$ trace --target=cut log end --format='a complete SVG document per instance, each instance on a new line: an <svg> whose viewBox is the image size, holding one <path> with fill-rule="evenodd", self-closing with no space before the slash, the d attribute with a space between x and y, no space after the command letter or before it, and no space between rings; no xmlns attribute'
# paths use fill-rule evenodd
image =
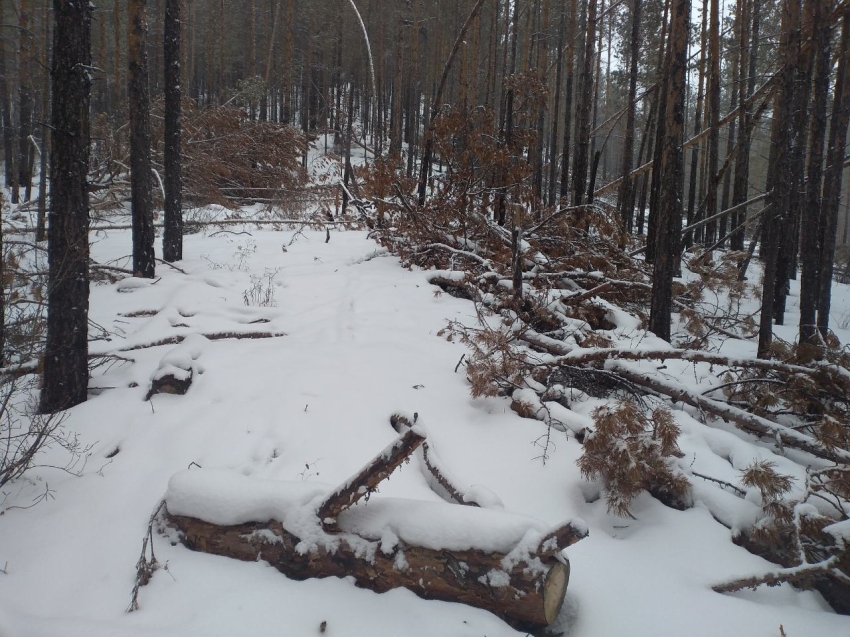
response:
<svg viewBox="0 0 850 637"><path fill-rule="evenodd" d="M570 571L569 562L556 562L549 572L544 584L543 601L545 619L547 625L551 625L555 620L560 612L564 601L569 581Z"/></svg>

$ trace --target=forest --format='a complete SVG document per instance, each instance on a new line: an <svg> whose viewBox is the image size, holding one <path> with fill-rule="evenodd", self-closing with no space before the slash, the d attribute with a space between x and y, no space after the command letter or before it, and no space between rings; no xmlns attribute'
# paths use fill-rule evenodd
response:
<svg viewBox="0 0 850 637"><path fill-rule="evenodd" d="M3 163L0 214L0 545L27 547L26 515L74 517L88 492L80 486L52 489L107 475L114 491L154 474L121 530L145 537L127 588L132 612L161 603L140 634L168 618L163 571L193 565L180 549L269 564L293 581L333 578L385 595L396 589L480 609L495 634L627 634L629 623L606 623L581 558L601 559L614 579L636 564L640 543L621 553L601 543L620 536L627 545L651 524L677 534L702 513L693 541L714 547L685 606L705 607L756 630L786 601L788 617L763 628L773 634L846 634L850 595L850 0L292 0L1 0L0 5L0 116ZM0 604L0 636L30 622L46 635L64 628L23 601L36 592L37 561L32 561L30 586L11 610ZM307 417L314 430L276 421L253 452L236 422L279 410L289 424ZM674 582L688 569L665 554L661 531L646 545ZM513 483L483 457L502 453L520 477ZM358 435L339 422L358 412L372 419ZM293 634L331 630L307 609L312 627L290 624ZM215 377L253 359L256 365L229 383ZM196 588L220 599L212 567ZM141 449L171 448L146 469ZM505 436L474 434L480 418ZM676 624L635 634L682 634ZM426 621L423 634L456 630ZM0 568L0 591L15 578ZM502 497L474 480L479 471ZM207 413L222 398L234 407ZM101 617L104 634L121 626ZM109 413L124 423L110 430Z"/></svg>

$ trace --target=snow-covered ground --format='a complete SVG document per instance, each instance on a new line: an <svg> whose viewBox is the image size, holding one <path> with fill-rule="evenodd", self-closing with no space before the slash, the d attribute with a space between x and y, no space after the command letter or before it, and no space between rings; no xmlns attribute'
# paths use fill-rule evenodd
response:
<svg viewBox="0 0 850 637"><path fill-rule="evenodd" d="M747 514L749 503L695 480L696 506L680 513L643 494L633 505L635 520L610 516L596 486L582 482L576 463L582 446L557 431L545 463L541 459L544 424L516 416L506 399L471 399L462 366L454 371L466 348L436 335L449 319L475 321L473 304L434 291L423 272L405 270L362 232L333 232L328 244L323 233L228 227L230 231L186 236L182 273L160 264L156 280L93 285L90 318L113 334L111 342L95 341L93 352L115 352L175 335L251 332L284 334L274 338L230 340L188 339L181 344L123 351L135 361L97 369L89 401L71 411L65 425L93 450L81 477L44 467L0 494L0 636L150 636L319 635L323 621L328 636L494 636L519 634L488 612L462 605L422 600L403 588L379 595L337 578L292 582L264 563L245 563L190 551L154 535L156 558L166 565L140 593L138 612L126 613L148 517L164 495L170 478L193 464L269 480L340 484L396 437L388 418L395 411L418 412L442 461L462 486L483 485L498 495L507 510L536 518L550 526L574 517L586 520L591 535L568 550L572 572L567 598L555 630L576 637L780 636L780 625L788 637L845 637L850 634L850 617L836 616L816 593L798 592L787 585L731 595L713 593L711 584L769 570L772 566L731 543L730 530L712 518L725 512L729 525ZM730 433L700 426L688 413L678 411L685 462L723 480L737 480L738 471L755 458L776 458L780 472L792 464ZM413 462L382 483L379 496L439 501ZM144 401L152 377L163 364L192 365L195 378L186 396L158 395ZM130 247L129 232L115 231L95 237L93 258L125 267ZM52 497L28 509L24 508L49 487ZM843 297L836 302L836 312L848 311ZM586 416L597 402L576 409Z"/></svg>

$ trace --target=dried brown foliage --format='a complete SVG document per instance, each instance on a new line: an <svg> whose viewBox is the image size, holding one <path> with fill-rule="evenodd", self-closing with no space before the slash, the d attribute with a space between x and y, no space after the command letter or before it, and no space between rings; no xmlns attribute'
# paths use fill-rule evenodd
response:
<svg viewBox="0 0 850 637"><path fill-rule="evenodd" d="M510 396L514 411L547 424L540 459L547 460L552 429L569 429L556 419L554 403L569 409L573 395L618 400L617 406L596 410L594 432L574 431L585 446L580 466L585 478L605 480L609 511L628 516L633 498L644 489L670 506L687 506L689 483L676 464L678 431L669 412L661 409L649 414L642 406L648 393L693 405L703 412L694 417L713 427L719 418L731 422L783 454L789 446L814 455L818 467L829 461L831 468L809 471L808 492L826 508L816 522L810 511L800 518L812 550L832 546L818 527L847 515L850 477L850 356L830 337L814 351L775 342L772 365L709 353L727 338L747 339L756 333L755 316L743 311L744 302L759 294L755 286L738 280L741 254L718 251L696 254L685 263L693 275L673 286L674 306L685 328L675 335L671 356L654 356L653 360L679 359L692 362L694 375L705 379L705 363L723 382L700 393L661 365L633 367L642 357L636 348L647 320L651 283L646 263L629 255L633 239L624 232L617 211L605 201L574 207L563 201L549 208L533 192L535 133L528 105L540 98L529 78L518 74L510 81L518 103L514 132L508 135L489 110L445 110L433 131L436 156L425 205L417 205L414 180L406 178L398 159L377 161L364 177L363 197L374 201L381 217L375 237L409 266L439 270L430 279L446 293L475 302L479 325L450 324L445 334L470 346L465 365L472 396ZM765 487L765 529L782 529L777 521L800 512L796 503L788 503L781 478L760 465L745 478ZM625 347L635 356L598 356L586 356L588 350ZM624 319L622 311L639 320Z"/></svg>
<svg viewBox="0 0 850 637"><path fill-rule="evenodd" d="M283 204L302 188L305 180L300 162L300 153L304 146L303 134L295 127L251 119L245 109L229 106L212 106L199 109L193 100L186 98L182 104L182 177L185 203L197 205L216 204L231 207L246 201L258 201L273 204ZM129 158L128 127L125 123L115 129L108 117L102 116L93 121L92 181L105 191L113 205L121 202L126 187ZM152 158L154 169L162 176L163 131L162 102L158 101L152 107ZM153 194L156 200L162 196L155 176Z"/></svg>
<svg viewBox="0 0 850 637"><path fill-rule="evenodd" d="M226 106L198 109L192 100L185 100L183 107L183 136L182 147L184 188L187 199L196 204L216 203L231 206L235 200L254 200L285 201L286 193L293 190L303 182L300 164L300 150L304 145L302 134L295 127L249 119L245 110ZM160 119L156 118L152 132L154 140L161 140ZM160 158L161 144L155 145L156 157Z"/></svg>
<svg viewBox="0 0 850 637"><path fill-rule="evenodd" d="M624 400L616 407L599 407L592 414L595 424L594 430L585 437L583 454L578 462L583 478L590 480L601 479L605 481L608 510L620 516L631 516L630 505L633 499L644 490L657 490L679 500L686 499L691 484L671 460L682 456L677 441L680 431L668 409L660 406L647 415L636 401Z"/></svg>
<svg viewBox="0 0 850 637"><path fill-rule="evenodd" d="M850 367L850 355L845 348L832 346L824 342L817 355L822 359L810 374L801 374L796 369L814 363L809 345L794 345L775 338L772 348L774 358L796 366L787 370L768 370L744 369L735 373L729 371L723 376L728 385L724 390L729 403L747 405L753 413L771 419L792 416L796 421L796 428L810 435L829 449L850 450L850 374L845 373Z"/></svg>
<svg viewBox="0 0 850 637"><path fill-rule="evenodd" d="M777 473L773 463L766 461L753 462L742 474L741 481L745 486L757 489L761 497L764 516L753 528L741 534L738 541L757 553L789 569L783 576L768 580L761 578L744 581L745 585L754 587L760 584L774 585L787 580L805 588L816 588L839 610L847 608L846 592L850 583L850 548L845 541L825 529L839 520L848 520L847 500L850 495L850 467L842 466L809 471L801 498L788 498L794 482L790 477Z"/></svg>

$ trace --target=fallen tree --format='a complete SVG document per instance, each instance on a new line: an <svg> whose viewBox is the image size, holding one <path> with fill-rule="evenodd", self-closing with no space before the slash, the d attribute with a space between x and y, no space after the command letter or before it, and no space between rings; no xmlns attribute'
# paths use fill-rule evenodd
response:
<svg viewBox="0 0 850 637"><path fill-rule="evenodd" d="M292 579L352 576L358 586L381 592L403 586L423 598L464 603L491 611L515 627L531 630L552 624L561 607L569 580L569 564L561 551L587 535L582 523L566 523L550 530L534 519L484 507L465 507L447 503L370 497L380 482L422 445L427 436L419 425L410 427L352 478L336 489L313 483L290 483L252 480L238 474L201 470L182 472L171 479L165 501L167 510L159 517L162 527L177 530L179 539L187 548L247 561L264 560Z"/></svg>
<svg viewBox="0 0 850 637"><path fill-rule="evenodd" d="M584 445L579 463L584 478L601 483L610 512L629 517L631 500L644 491L675 509L691 506L692 479L699 478L733 491L750 504L755 485L708 475L679 452L677 420L730 431L733 424L744 443L752 445L753 464L772 452L797 464L796 486L781 497L788 511L802 502L818 505L820 526L847 519L850 510L850 352L830 334L818 348L775 342L767 360L750 356L755 347L729 347L726 343L752 341L757 329L758 291L742 278L740 265L753 255L707 248L683 256L684 277L673 285L674 328L671 342L663 343L647 330L652 275L613 207L603 200L571 207L566 200L546 207L535 195L524 158L511 155L512 174L507 177L500 146L486 119L457 122L447 115L434 134L447 170L434 177L429 199L416 203L414 182L401 172L375 169L365 177L364 198L381 199L385 224L373 235L407 266L421 268L440 294L473 301L477 320L452 320L440 334L470 347L462 362L472 397L506 397L517 414L543 422L547 427L534 442L542 449L538 457L545 463L555 451L555 437L560 431ZM787 522L774 516L778 503L766 500L760 511L750 511L753 528L776 529L776 542L760 555L787 568L775 579L756 576L741 581L788 581L812 587L829 576L830 602L837 611L848 612L847 606L834 602L850 592L850 567L843 558L826 562L843 551L823 533L787 533ZM453 501L463 500L463 494L446 487L435 474L433 482ZM801 541L812 550L805 560L799 558ZM422 463L433 476L425 449ZM687 416L675 413L685 403ZM712 453L729 462L720 450Z"/></svg>

